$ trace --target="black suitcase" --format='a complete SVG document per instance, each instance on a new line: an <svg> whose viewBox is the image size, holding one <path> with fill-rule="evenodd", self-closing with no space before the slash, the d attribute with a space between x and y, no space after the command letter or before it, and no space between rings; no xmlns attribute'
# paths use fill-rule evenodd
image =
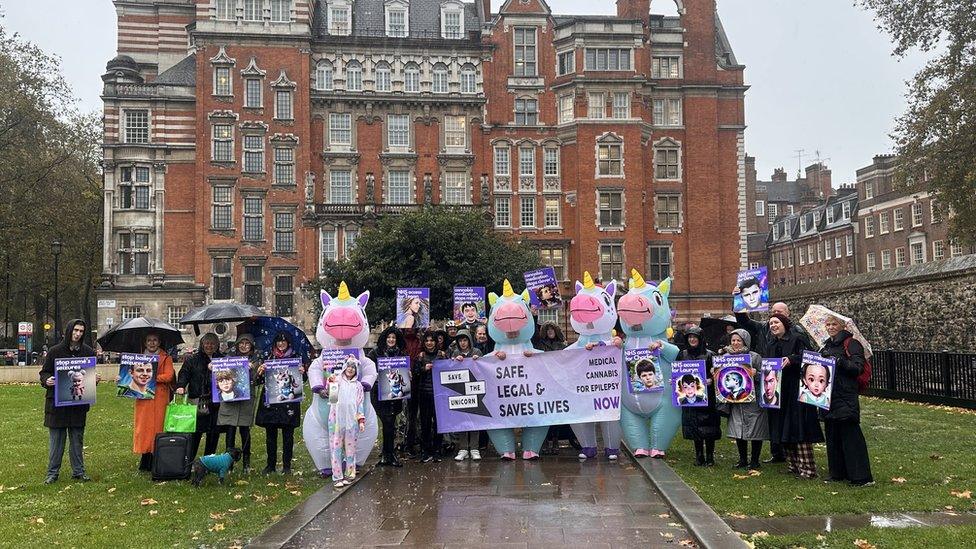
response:
<svg viewBox="0 0 976 549"><path fill-rule="evenodd" d="M184 480L190 478L191 462L189 454L192 433L161 433L156 435L151 477L153 481Z"/></svg>

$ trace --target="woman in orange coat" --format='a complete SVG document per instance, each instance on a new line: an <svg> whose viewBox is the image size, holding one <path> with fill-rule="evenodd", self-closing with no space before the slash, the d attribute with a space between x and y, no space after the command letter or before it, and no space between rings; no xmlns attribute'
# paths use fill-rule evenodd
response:
<svg viewBox="0 0 976 549"><path fill-rule="evenodd" d="M141 455L139 471L151 471L155 439L157 434L163 432L165 413L171 397L172 385L175 381L175 372L172 358L165 351L160 348L160 338L157 334L149 332L145 337L143 344L143 353L149 355L158 355L158 363L156 375L156 387L154 399L140 399L135 401L133 440L133 452Z"/></svg>

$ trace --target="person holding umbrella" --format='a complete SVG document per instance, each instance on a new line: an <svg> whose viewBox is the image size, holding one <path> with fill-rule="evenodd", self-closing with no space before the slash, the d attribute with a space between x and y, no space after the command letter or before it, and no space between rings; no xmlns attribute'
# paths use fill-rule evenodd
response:
<svg viewBox="0 0 976 549"><path fill-rule="evenodd" d="M163 432L166 408L170 401L171 395L171 387L176 378L172 357L161 348L161 336L155 332L149 332L144 335L143 343L140 350L142 354L158 356L156 375L156 389L154 399L136 399L134 406L133 437L133 452L141 455L139 466L140 471L151 471L156 434Z"/></svg>
<svg viewBox="0 0 976 549"><path fill-rule="evenodd" d="M217 417L217 425L226 432L226 445L228 449L237 447L236 442L236 433L239 429L241 436L242 466L245 473L250 473L251 443L251 434L250 429L254 421L255 412L253 390L248 393L252 395L252 399L227 402L221 404ZM254 337L250 334L245 333L238 336L236 343L231 352L235 356L246 357L250 365L248 373L249 383L253 387L258 376L257 372L261 364L260 356L255 348Z"/></svg>
<svg viewBox="0 0 976 549"><path fill-rule="evenodd" d="M282 473L286 475L291 474L291 463L293 455L294 437L294 429L299 426L301 414L301 407L299 402L291 402L270 404L266 404L263 393L264 375L265 369L263 364L257 368L257 375L256 384L262 385L262 393L259 397L259 404L255 423L266 430L266 442L267 464L262 473L266 475L276 473L277 459L278 434L281 433L282 443ZM287 335L283 332L279 332L273 337L269 359L277 359L297 358L297 354L292 347ZM305 364L300 370L305 374Z"/></svg>
<svg viewBox="0 0 976 549"><path fill-rule="evenodd" d="M206 433L206 439L204 455L214 454L218 445L219 431L215 417L219 413L220 403L212 403L211 392L211 360L223 356L219 351L219 340L217 335L213 333L207 333L201 338L199 349L188 359L184 363L178 374L176 394L180 395L187 394L190 400L197 405L196 431L193 435L191 443L190 459L195 459L201 440Z"/></svg>

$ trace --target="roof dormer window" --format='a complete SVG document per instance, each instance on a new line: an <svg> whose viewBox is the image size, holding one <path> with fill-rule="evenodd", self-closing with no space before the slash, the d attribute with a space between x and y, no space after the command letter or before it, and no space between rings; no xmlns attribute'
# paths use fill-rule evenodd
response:
<svg viewBox="0 0 976 549"><path fill-rule="evenodd" d="M463 6L460 2L447 2L441 5L441 33L443 38L448 39L461 39L464 35Z"/></svg>
<svg viewBox="0 0 976 549"><path fill-rule="evenodd" d="M329 5L328 17L329 27L329 33L332 35L346 36L351 34L351 10L349 4L345 2L334 2Z"/></svg>
<svg viewBox="0 0 976 549"><path fill-rule="evenodd" d="M392 1L387 3L385 10L386 12L386 35L392 37L407 37L409 34L409 28L408 5L405 1Z"/></svg>

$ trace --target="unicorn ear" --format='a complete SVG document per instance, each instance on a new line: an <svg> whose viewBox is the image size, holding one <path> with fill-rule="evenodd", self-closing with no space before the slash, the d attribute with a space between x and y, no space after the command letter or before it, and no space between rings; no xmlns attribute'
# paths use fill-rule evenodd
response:
<svg viewBox="0 0 976 549"><path fill-rule="evenodd" d="M527 288L522 292L521 296L527 305L530 301L531 297L528 289Z"/></svg>
<svg viewBox="0 0 976 549"><path fill-rule="evenodd" d="M493 307L498 299L499 297L496 293L492 292L488 294L488 300L489 306Z"/></svg>
<svg viewBox="0 0 976 549"><path fill-rule="evenodd" d="M658 289L663 296L667 298L669 294L672 281L671 277L668 277L658 285Z"/></svg>
<svg viewBox="0 0 976 549"><path fill-rule="evenodd" d="M615 296L616 292L616 287L617 283L616 280L611 280L609 284L604 288L608 295L612 298Z"/></svg>
<svg viewBox="0 0 976 549"><path fill-rule="evenodd" d="M328 307L329 303L331 302L332 298L325 289L320 290L320 297L323 307L323 309Z"/></svg>
<svg viewBox="0 0 976 549"><path fill-rule="evenodd" d="M579 293L584 287L584 286L581 282L577 280L575 283L575 287L576 293Z"/></svg>
<svg viewBox="0 0 976 549"><path fill-rule="evenodd" d="M367 290L360 294L357 299L361 307L365 309L371 293Z"/></svg>

